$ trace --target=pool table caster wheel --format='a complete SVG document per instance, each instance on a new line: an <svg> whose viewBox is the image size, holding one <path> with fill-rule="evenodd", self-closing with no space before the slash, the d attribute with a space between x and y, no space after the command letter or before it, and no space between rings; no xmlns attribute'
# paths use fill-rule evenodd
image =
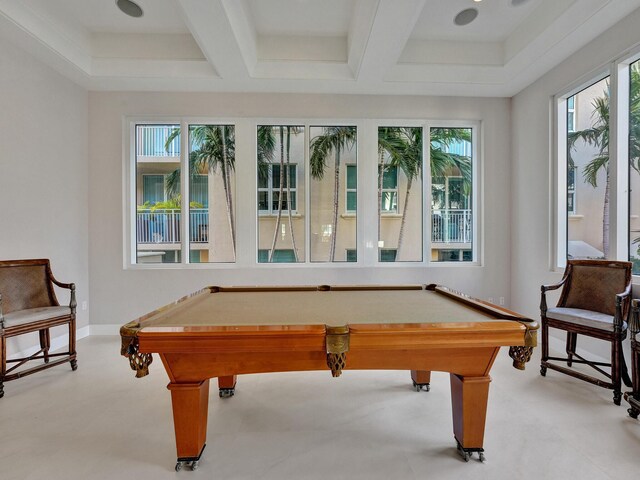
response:
<svg viewBox="0 0 640 480"><path fill-rule="evenodd" d="M206 446L204 444L200 453L197 457L178 457L175 467L175 471L177 472L181 471L184 466L186 466L192 471L198 470L199 465L199 461L204 450Z"/></svg>
<svg viewBox="0 0 640 480"><path fill-rule="evenodd" d="M178 461L175 466L175 471L177 472L181 471L183 466L189 466L192 472L193 471L197 470L199 465L199 460L194 460L196 461Z"/></svg>
<svg viewBox="0 0 640 480"><path fill-rule="evenodd" d="M219 391L219 397L222 398L228 398L234 396L235 392L235 388L220 388Z"/></svg>
<svg viewBox="0 0 640 480"><path fill-rule="evenodd" d="M459 442L457 444L457 450L460 455L465 462L468 462L472 456L474 452L478 453L479 460L481 463L485 463L484 449L480 448L474 448L466 449L461 446Z"/></svg>
<svg viewBox="0 0 640 480"><path fill-rule="evenodd" d="M413 387L416 392L420 392L422 390L429 392L430 390L430 384L428 383L416 383L414 380L413 383Z"/></svg>

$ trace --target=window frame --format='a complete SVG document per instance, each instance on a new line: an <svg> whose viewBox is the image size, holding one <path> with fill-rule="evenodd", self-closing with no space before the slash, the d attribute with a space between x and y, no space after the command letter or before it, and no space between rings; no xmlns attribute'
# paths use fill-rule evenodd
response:
<svg viewBox="0 0 640 480"><path fill-rule="evenodd" d="M291 118L237 117L208 117L141 115L123 116L122 128L123 142L122 166L123 178L122 213L123 231L123 269L230 269L253 268L329 268L380 267L388 268L461 267L478 266L482 264L481 200L482 196L482 120L468 121L418 119L390 120L386 118L368 119L296 117ZM136 158L135 125L153 125L179 125L181 130L181 146L180 163L182 171L188 171L188 133L190 125L233 125L236 133L236 165L235 184L236 192L246 190L246 194L235 197L236 228L237 238L235 263L189 263L188 222L181 222L181 263L136 264L135 212L136 192ZM258 227L257 178L255 161L257 149L256 131L258 126L267 125L277 126L286 124L304 127L304 179L305 201L305 209L309 209L310 181L308 166L310 127L337 126L355 126L358 133L356 148L357 161L357 210L355 247L357 262L310 262L310 218L305 210L305 259L298 263L258 263ZM421 216L422 224L422 261L380 262L377 245L377 162L368 162L367 158L377 158L378 127L423 127L423 160ZM431 127L456 127L473 129L473 164L474 254L472 262L431 262L430 206L425 204L430 198L430 173L427 162L429 150L429 132ZM189 194L188 175L181 175L182 212L189 212ZM371 205L363 206L363 202Z"/></svg>
<svg viewBox="0 0 640 480"><path fill-rule="evenodd" d="M258 208L258 214L261 216L272 216L277 215L277 209L273 209L274 199L274 192L279 193L279 186L274 188L273 184L274 178L273 171L273 167L281 168L279 163L268 163L269 171L269 175L266 188L258 186L257 187L258 202L260 192L267 192L267 203L270 208L266 210ZM289 187L290 192L295 195L295 208L291 211L292 215L298 215L298 195L297 197L298 189L298 163L290 163L289 166L295 168L295 175L293 175L296 179L296 187ZM281 210L283 214L288 214L289 212L288 208ZM285 191L285 197L288 192Z"/></svg>
<svg viewBox="0 0 640 480"><path fill-rule="evenodd" d="M567 110L567 98L602 79L609 77L609 157L610 187L609 252L608 259L629 261L630 255L629 207L630 199L629 152L629 75L630 65L640 59L640 47L636 46L618 57L586 74L552 97L551 107L552 113L552 145L553 153L551 157L553 177L553 205L550 213L552 237L555 244L551 251L550 270L558 272L563 271L566 265L567 247L567 155L566 148L568 125ZM639 276L633 275L636 282Z"/></svg>

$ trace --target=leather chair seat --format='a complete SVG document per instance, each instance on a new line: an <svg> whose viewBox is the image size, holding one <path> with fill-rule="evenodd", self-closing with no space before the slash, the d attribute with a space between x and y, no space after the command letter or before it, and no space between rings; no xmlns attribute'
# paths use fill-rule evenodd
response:
<svg viewBox="0 0 640 480"><path fill-rule="evenodd" d="M555 319L574 324L607 331L613 332L614 328L613 324L614 320L614 316L594 311L575 308L554 307L548 309L546 314L547 318ZM626 322L623 322L622 330L626 330L627 327Z"/></svg>

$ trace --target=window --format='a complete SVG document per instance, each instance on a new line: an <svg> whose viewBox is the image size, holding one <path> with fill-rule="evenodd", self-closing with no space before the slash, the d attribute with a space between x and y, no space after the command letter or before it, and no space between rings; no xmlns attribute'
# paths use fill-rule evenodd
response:
<svg viewBox="0 0 640 480"><path fill-rule="evenodd" d="M295 262L295 255L293 249L283 249L275 250L272 258L270 259L269 252L271 251L263 249L258 250L258 263L291 263Z"/></svg>
<svg viewBox="0 0 640 480"><path fill-rule="evenodd" d="M473 244L474 220L473 204L474 178L473 174L474 168L473 147L474 133L472 128L430 128L430 158L432 195L431 196L431 259L435 262L464 262L473 261Z"/></svg>
<svg viewBox="0 0 640 480"><path fill-rule="evenodd" d="M135 126L135 154L136 204L134 209L135 227L135 263L177 263L181 261L180 229L181 207L179 177L177 183L171 173L180 169L180 125L148 125Z"/></svg>
<svg viewBox="0 0 640 480"><path fill-rule="evenodd" d="M353 187L357 172L357 128L353 126L310 126L309 131L310 208L310 258L312 262L346 262L348 257L338 254L357 244L357 211L350 211L348 216L340 214L355 206L352 193L350 206L348 201L349 186ZM342 186L346 184L348 191Z"/></svg>
<svg viewBox="0 0 640 480"><path fill-rule="evenodd" d="M357 210L357 165L347 165L346 186L346 213L355 213Z"/></svg>
<svg viewBox="0 0 640 480"><path fill-rule="evenodd" d="M628 200L629 220L629 261L633 262L633 275L640 275L640 59L629 66L629 134L628 152L629 192Z"/></svg>
<svg viewBox="0 0 640 480"><path fill-rule="evenodd" d="M135 263L176 263L233 262L235 258L235 213L234 208L235 130L233 125L188 125L188 153L182 156L180 151L182 127L177 124L142 124L135 127L135 190L136 206L134 214L135 234ZM189 176L187 188L189 201L187 214L183 215L181 175L185 168L187 157ZM214 219L218 219L215 231L210 228Z"/></svg>
<svg viewBox="0 0 640 480"><path fill-rule="evenodd" d="M257 183L258 213L258 263L268 263L305 262L305 241L304 168L305 160L304 156L305 130L303 126L287 125L266 125L257 127Z"/></svg>
<svg viewBox="0 0 640 480"><path fill-rule="evenodd" d="M126 256L128 264L194 264L194 270L216 262L267 267L269 263L308 264L316 263L373 266L406 262L477 262L476 224L478 191L476 182L478 122L424 124L413 121L387 126L381 121L372 129L370 120L350 124L316 124L310 122L271 124L243 118L244 128L238 131L233 124L213 120L190 122L185 118L172 121L130 121L127 142L131 160L127 164ZM250 152L246 145L255 145L255 160L236 163L236 134L242 134L243 154ZM359 147L363 145L370 158L365 164L359 164ZM253 238L243 238L237 251L237 232L248 234ZM240 205L244 213L236 218L236 204Z"/></svg>
<svg viewBox="0 0 640 480"><path fill-rule="evenodd" d="M573 215L577 213L576 206L575 180L577 173L577 167L569 167L567 171L567 210L568 214Z"/></svg>
<svg viewBox="0 0 640 480"><path fill-rule="evenodd" d="M377 179L378 205L378 262L413 261L423 261L422 180L423 156L422 148L423 127L378 127L378 175Z"/></svg>
<svg viewBox="0 0 640 480"><path fill-rule="evenodd" d="M611 193L607 187L608 180L609 96L609 77L606 77L574 94L566 99L567 109L574 106L579 107L574 109L573 126L568 123L572 117L568 116L563 137L566 138L566 159L564 165L566 173L566 208L564 215L566 222L566 258L606 258L609 252L609 216L608 207L610 198L605 197ZM579 194L581 203L581 215L576 215L576 198ZM570 131L571 126L578 128Z"/></svg>
<svg viewBox="0 0 640 480"><path fill-rule="evenodd" d="M189 190L188 243L190 263L234 262L236 254L235 183L235 127L231 125L219 125L204 124L200 125L189 125ZM179 177L179 171L175 173Z"/></svg>
<svg viewBox="0 0 640 480"><path fill-rule="evenodd" d="M575 132L575 96L572 96L567 99L567 132Z"/></svg>

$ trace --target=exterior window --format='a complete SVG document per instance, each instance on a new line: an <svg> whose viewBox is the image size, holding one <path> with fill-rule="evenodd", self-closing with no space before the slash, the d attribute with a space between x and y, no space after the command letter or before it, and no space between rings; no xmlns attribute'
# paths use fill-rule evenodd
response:
<svg viewBox="0 0 640 480"><path fill-rule="evenodd" d="M177 263L181 262L180 221L182 217L179 181L176 190L171 182L173 172L180 170L180 125L145 125L135 126L135 176L136 180L135 231L135 263Z"/></svg>
<svg viewBox="0 0 640 480"><path fill-rule="evenodd" d="M257 187L258 209L258 263L305 262L305 194L304 190L305 160L304 156L305 130L302 126L288 125L266 126L257 127Z"/></svg>
<svg viewBox="0 0 640 480"><path fill-rule="evenodd" d="M264 250L262 249L258 251L258 263L290 263L295 262L295 255L293 250L289 249L275 250L273 256L270 261L269 250Z"/></svg>
<svg viewBox="0 0 640 480"><path fill-rule="evenodd" d="M381 205L381 213L397 213L398 209L398 168L395 166L389 166L384 169L382 176Z"/></svg>
<svg viewBox="0 0 640 480"><path fill-rule="evenodd" d="M630 81L629 130L630 134L629 143L629 256L629 261L633 262L633 275L640 275L640 60L630 65L629 71L630 75Z"/></svg>
<svg viewBox="0 0 640 480"><path fill-rule="evenodd" d="M189 236L189 259L193 263L234 262L236 253L235 248L236 241L235 196L235 127L231 125L205 125L189 125Z"/></svg>
<svg viewBox="0 0 640 480"><path fill-rule="evenodd" d="M572 97L567 98L567 128L568 132L575 132L575 96L570 96Z"/></svg>
<svg viewBox="0 0 640 480"><path fill-rule="evenodd" d="M474 223L473 210L473 128L431 128L430 159L432 192L431 199L431 260L435 262L473 261L473 255L465 255L464 251L473 252L473 227Z"/></svg>
<svg viewBox="0 0 640 480"><path fill-rule="evenodd" d="M395 262L396 260L397 250L395 249L380 249L380 262Z"/></svg>
<svg viewBox="0 0 640 480"><path fill-rule="evenodd" d="M166 199L165 194L165 175L143 175L143 204L155 205L156 203L164 201Z"/></svg>
<svg viewBox="0 0 640 480"><path fill-rule="evenodd" d="M280 207L280 191L281 169L279 165L267 165L268 177L258 179L258 204L259 212L263 214L277 214ZM297 180L297 165L289 165L289 183L287 187L286 175L287 169L283 169L284 175L282 194L282 212L288 212L290 208L295 213L297 209L297 190L296 186Z"/></svg>
<svg viewBox="0 0 640 480"><path fill-rule="evenodd" d="M235 216L234 207L235 133L233 125L189 125L188 130L189 192L188 213L182 211L181 158L181 129L179 125L145 125L136 125L135 155L136 195L137 205L135 214L136 248L136 263L179 263L183 261L191 263L218 262L235 262ZM183 235L188 236L188 250L183 253ZM210 228L213 218L218 219L215 231Z"/></svg>
<svg viewBox="0 0 640 480"><path fill-rule="evenodd" d="M567 171L567 210L568 214L576 214L576 203L575 182L577 170L577 167L569 167Z"/></svg>
<svg viewBox="0 0 640 480"><path fill-rule="evenodd" d="M346 165L347 172L346 179L346 213L355 213L357 210L357 165Z"/></svg>
<svg viewBox="0 0 640 480"><path fill-rule="evenodd" d="M357 262L357 250L355 249L347 249L346 252L346 261L349 262Z"/></svg>
<svg viewBox="0 0 640 480"><path fill-rule="evenodd" d="M346 262L347 258L339 253L357 244L357 211L349 212L349 216L340 214L347 211L349 206L357 206L352 203L348 206L347 191L343 185L353 185L357 170L352 168L351 181L349 183L349 166L357 166L357 128L353 126L310 126L309 134L310 203L309 207L310 223L310 258L312 262Z"/></svg>
<svg viewBox="0 0 640 480"><path fill-rule="evenodd" d="M611 194L608 187L609 177L608 172L609 106L609 76L569 97L573 101L566 104L576 106L573 127L582 129L570 130L571 125L567 124L566 164L558 167L567 169L566 194L567 198L565 215L567 228L566 258L606 258L609 252L609 199ZM576 215L576 196L580 196L581 208L581 215Z"/></svg>
<svg viewBox="0 0 640 480"><path fill-rule="evenodd" d="M423 261L422 205L422 172L423 158L422 147L423 129L419 127L378 127L378 177L377 181L378 213L378 261L383 262L408 261Z"/></svg>

